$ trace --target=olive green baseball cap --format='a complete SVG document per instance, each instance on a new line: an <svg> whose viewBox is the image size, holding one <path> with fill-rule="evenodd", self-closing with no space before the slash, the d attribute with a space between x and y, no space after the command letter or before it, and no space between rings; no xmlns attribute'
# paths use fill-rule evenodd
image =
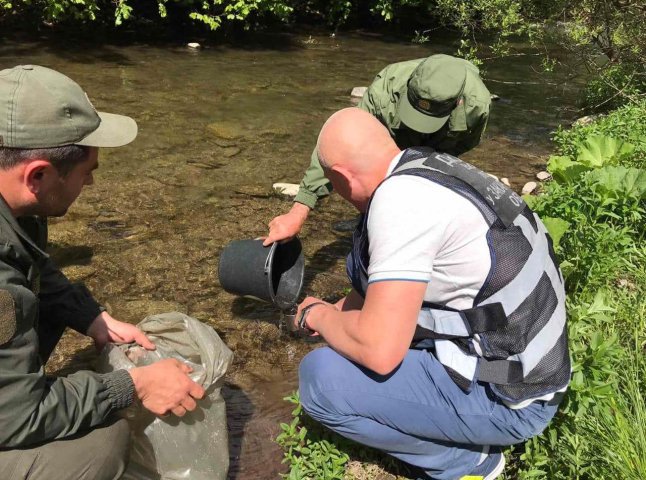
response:
<svg viewBox="0 0 646 480"><path fill-rule="evenodd" d="M447 121L451 113L456 107L463 93L467 74L466 61L448 55L438 54L429 57L421 62L412 73L408 81L406 94L401 96L398 108L399 117L406 126L420 133L432 133L438 131Z"/></svg>
<svg viewBox="0 0 646 480"><path fill-rule="evenodd" d="M87 95L79 85L68 77L52 69L35 65L21 65L0 71L0 147L17 148L47 148L73 144L94 147L118 147L130 143L137 136L137 124L131 117L96 111Z"/></svg>

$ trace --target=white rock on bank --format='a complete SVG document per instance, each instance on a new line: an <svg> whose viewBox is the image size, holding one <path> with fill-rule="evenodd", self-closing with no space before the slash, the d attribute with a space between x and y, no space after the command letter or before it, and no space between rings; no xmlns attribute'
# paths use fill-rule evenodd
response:
<svg viewBox="0 0 646 480"><path fill-rule="evenodd" d="M367 87L354 87L351 92L351 98L354 98L359 99L363 97L367 89Z"/></svg>
<svg viewBox="0 0 646 480"><path fill-rule="evenodd" d="M549 172L545 171L541 171L536 174L536 178L541 181L545 181L551 178L551 174Z"/></svg>
<svg viewBox="0 0 646 480"><path fill-rule="evenodd" d="M599 114L592 114L594 115L589 115L582 117L581 117L573 122L572 126L584 126L593 123L603 116Z"/></svg>
<svg viewBox="0 0 646 480"><path fill-rule="evenodd" d="M488 173L488 175L498 181L500 179L497 176L490 173Z"/></svg>
<svg viewBox="0 0 646 480"><path fill-rule="evenodd" d="M276 183L272 185L274 190L275 191L280 194L286 195L291 197L295 197L298 193L299 189L299 184L283 183Z"/></svg>
<svg viewBox="0 0 646 480"><path fill-rule="evenodd" d="M500 182L509 187L511 187L509 179L505 177L504 177L500 179Z"/></svg>
<svg viewBox="0 0 646 480"><path fill-rule="evenodd" d="M192 43L188 43L187 46L192 49L200 49L201 47L201 45L199 43L195 42L190 42Z"/></svg>
<svg viewBox="0 0 646 480"><path fill-rule="evenodd" d="M527 182L523 187L521 192L523 195L530 194L536 190L538 185L536 184L538 183L531 181L533 182Z"/></svg>

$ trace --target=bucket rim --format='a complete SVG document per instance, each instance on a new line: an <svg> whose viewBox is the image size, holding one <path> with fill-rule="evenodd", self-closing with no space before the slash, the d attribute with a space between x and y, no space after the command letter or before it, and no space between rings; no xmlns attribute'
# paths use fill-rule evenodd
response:
<svg viewBox="0 0 646 480"><path fill-rule="evenodd" d="M303 287L303 275L301 274L298 288L294 296L294 300L289 304L286 302L279 302L275 299L277 298L274 290L274 286L272 282L273 276L273 261L280 243L281 242L275 242L270 246L270 250L267 256L265 266L265 272L267 279L267 285L272 304L283 310L291 308L297 302ZM293 237L293 238L281 245L287 245L291 243L295 243L295 248L297 248L299 252L299 257L303 256L302 247L302 243L298 237Z"/></svg>

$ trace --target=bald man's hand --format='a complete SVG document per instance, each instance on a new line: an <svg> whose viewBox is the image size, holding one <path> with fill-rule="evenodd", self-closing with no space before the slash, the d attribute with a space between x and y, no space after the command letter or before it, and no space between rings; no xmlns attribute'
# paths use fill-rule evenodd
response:
<svg viewBox="0 0 646 480"><path fill-rule="evenodd" d="M303 204L295 202L290 211L286 214L275 217L269 224L269 233L262 244L265 246L271 245L272 243L291 239L299 233L309 214L310 208Z"/></svg>

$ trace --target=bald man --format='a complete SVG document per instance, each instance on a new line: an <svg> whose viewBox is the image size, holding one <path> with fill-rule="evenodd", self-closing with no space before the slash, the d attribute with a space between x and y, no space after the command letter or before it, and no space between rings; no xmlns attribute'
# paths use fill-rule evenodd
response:
<svg viewBox="0 0 646 480"><path fill-rule="evenodd" d="M336 113L324 125L317 144L319 160L334 189L362 213L346 268L354 290L335 305L308 296L300 306L295 322L302 331L323 336L330 346L310 352L300 365L300 396L304 409L314 418L341 435L394 456L418 469L420 478L451 479L494 479L504 470L504 458L499 447L521 442L541 432L553 416L570 379L563 283L546 230L540 220L514 192L466 162L427 148L409 148L401 152L382 125L368 113L352 107Z"/></svg>

